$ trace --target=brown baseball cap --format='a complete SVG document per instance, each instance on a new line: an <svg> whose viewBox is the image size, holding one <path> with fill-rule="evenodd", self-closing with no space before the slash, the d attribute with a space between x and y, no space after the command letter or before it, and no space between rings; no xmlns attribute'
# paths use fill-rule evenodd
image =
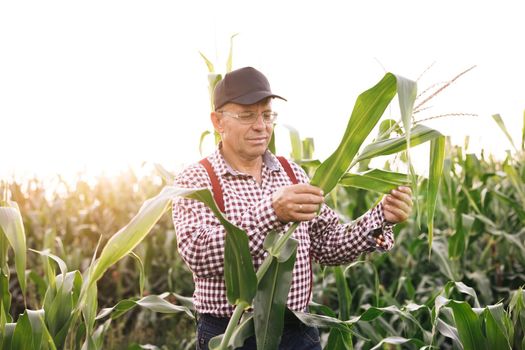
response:
<svg viewBox="0 0 525 350"><path fill-rule="evenodd" d="M284 98L272 93L269 82L263 74L254 68L250 67L244 67L227 73L223 79L217 84L214 90L214 105L216 110L220 108L229 102L245 105L254 104L268 97L278 98L287 101Z"/></svg>

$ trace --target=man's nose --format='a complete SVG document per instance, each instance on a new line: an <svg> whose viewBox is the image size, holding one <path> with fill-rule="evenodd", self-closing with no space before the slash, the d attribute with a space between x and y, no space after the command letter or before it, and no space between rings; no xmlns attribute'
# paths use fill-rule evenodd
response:
<svg viewBox="0 0 525 350"><path fill-rule="evenodd" d="M266 127L266 123L264 122L262 113L258 113L256 121L253 123L252 127L255 129L265 129Z"/></svg>

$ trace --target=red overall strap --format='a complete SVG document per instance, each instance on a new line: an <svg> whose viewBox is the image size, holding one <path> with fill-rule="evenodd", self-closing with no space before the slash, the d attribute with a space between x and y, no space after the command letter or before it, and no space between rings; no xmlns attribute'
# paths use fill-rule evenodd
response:
<svg viewBox="0 0 525 350"><path fill-rule="evenodd" d="M210 163L207 158L203 158L199 163L203 165L206 170L211 181L212 186L212 190L215 201L219 209L223 213L225 213L225 209L224 204L222 188L218 179Z"/></svg>
<svg viewBox="0 0 525 350"><path fill-rule="evenodd" d="M289 162L285 158L281 156L277 156L277 158L283 167L288 176L292 181L293 184L298 184L298 181Z"/></svg>

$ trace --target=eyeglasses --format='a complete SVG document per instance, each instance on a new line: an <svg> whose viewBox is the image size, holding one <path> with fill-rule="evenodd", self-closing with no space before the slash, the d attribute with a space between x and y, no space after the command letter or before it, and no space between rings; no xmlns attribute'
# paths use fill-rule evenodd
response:
<svg viewBox="0 0 525 350"><path fill-rule="evenodd" d="M241 124L248 125L254 124L258 119L259 113L253 112L246 112L236 113L225 111L217 111L217 113L231 117L236 118ZM276 119L279 113L272 111L265 111L260 113L265 124L272 124Z"/></svg>

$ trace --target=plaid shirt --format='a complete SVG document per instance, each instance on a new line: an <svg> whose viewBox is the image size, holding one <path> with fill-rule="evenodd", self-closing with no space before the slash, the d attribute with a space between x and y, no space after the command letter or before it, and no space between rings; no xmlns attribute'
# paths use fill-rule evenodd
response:
<svg viewBox="0 0 525 350"><path fill-rule="evenodd" d="M287 304L290 309L300 311L305 310L311 298L311 259L323 265L340 265L350 262L364 252L389 250L393 245L392 225L385 222L381 203L361 217L359 221L348 224L340 224L336 213L324 203L318 217L308 222L301 222L293 236L298 242L296 261L293 273L293 278ZM199 201L178 197L173 200L173 220L176 231L179 252L193 273L195 285L194 302L197 312L223 317L231 317L234 307L227 302L223 263L225 229L207 206ZM272 194L281 187L293 184L275 156L268 151L263 155L262 181L259 185L252 176L237 172L228 165L218 149L208 158L218 178L223 191L225 207L225 217L231 222L247 232L249 239L249 245L255 268L259 267L267 254L263 248L263 243L267 232L274 230L284 232L291 224L284 224L279 221L272 206ZM197 163L186 168L176 177L175 186L187 188L211 188L211 182L205 169L201 164ZM301 167L291 161L290 163L299 183L309 183L308 176ZM385 240L385 245L379 249L370 233L378 228L382 230Z"/></svg>

